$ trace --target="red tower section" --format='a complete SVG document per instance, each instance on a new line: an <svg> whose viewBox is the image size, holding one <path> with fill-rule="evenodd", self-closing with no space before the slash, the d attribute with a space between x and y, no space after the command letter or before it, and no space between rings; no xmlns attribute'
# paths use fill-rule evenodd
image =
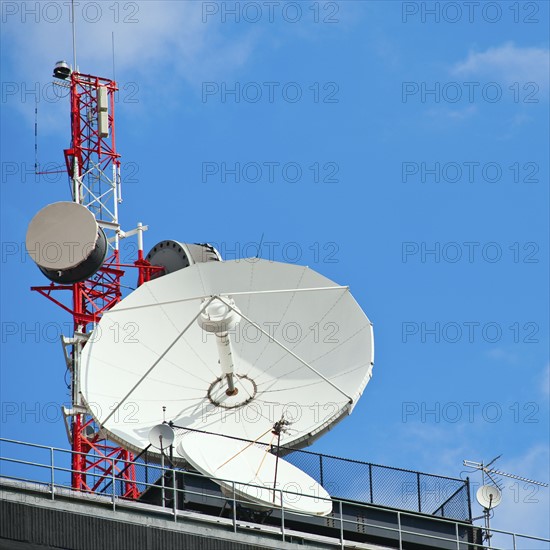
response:
<svg viewBox="0 0 550 550"><path fill-rule="evenodd" d="M123 268L133 267L138 269L138 285L149 280L153 267L143 259L142 232L147 228L140 225L135 230L125 233L121 231L118 218L118 209L121 199L120 155L116 151L115 112L115 94L118 89L115 81L95 76L72 72L66 81L58 85L70 86L71 124L71 146L64 151L67 170L71 184L72 201L84 206L92 212L108 239L108 252L104 263L94 275L85 281L72 284L51 284L32 288L58 305L73 316L74 333L72 338L64 338L65 357L71 374L72 409L63 408L72 450L72 487L77 490L93 492L105 490L116 479L120 480L119 496L136 499L139 495L132 453L109 441L101 428L96 425L80 394L80 353L95 325L104 313L121 300L121 280L125 272ZM121 265L119 247L120 238L138 234L138 257L132 265Z"/></svg>

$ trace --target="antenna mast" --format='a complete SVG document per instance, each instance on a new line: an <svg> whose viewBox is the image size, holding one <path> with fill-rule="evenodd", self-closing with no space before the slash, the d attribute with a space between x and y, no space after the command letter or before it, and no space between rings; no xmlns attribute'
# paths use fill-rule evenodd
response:
<svg viewBox="0 0 550 550"><path fill-rule="evenodd" d="M74 0L71 0L72 28L72 34L73 56L73 71L78 71L77 63L76 50L76 26L75 15Z"/></svg>
<svg viewBox="0 0 550 550"><path fill-rule="evenodd" d="M53 270L47 273L37 262L42 271L53 282L47 286L31 287L72 315L74 332L72 337L62 339L67 368L71 375L71 408L63 408L68 437L72 447L72 488L89 493L104 490L106 478L118 477L122 482L120 496L134 499L139 497L132 454L121 446L108 440L106 435L95 423L82 397L80 375L82 351L90 334L103 314L122 299L121 282L124 267L138 267L138 285L149 280L153 269L143 257L143 245L142 232L148 228L139 223L137 229L124 233L120 228L118 210L121 199L120 157L116 148L115 113L115 95L118 90L117 83L113 80L79 72L77 67L76 42L75 4L72 0L73 70L62 60L55 65L54 76L70 89L71 143L69 148L64 150L66 169L71 182L71 200L91 212L106 244L105 260L99 260L98 269L64 282L55 275L62 276L62 271ZM138 234L138 256L133 265L124 265L120 263L119 239ZM72 294L70 305L64 304L58 297L59 290L68 291ZM65 237L59 233L59 246L66 246ZM70 220L63 229L68 234L72 234ZM89 246L90 242L80 242L81 247Z"/></svg>

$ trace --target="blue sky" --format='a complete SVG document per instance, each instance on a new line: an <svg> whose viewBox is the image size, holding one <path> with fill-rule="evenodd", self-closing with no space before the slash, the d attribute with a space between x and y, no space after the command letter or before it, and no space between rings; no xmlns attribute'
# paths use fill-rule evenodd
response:
<svg viewBox="0 0 550 550"><path fill-rule="evenodd" d="M270 11L262 2L237 3L239 22L230 12L235 3L173 2L83 3L77 8L78 62L81 71L112 78L112 32L115 38L115 73L121 89L117 109L117 142L123 158L124 200L119 217L124 228L132 229L138 221L149 225L145 248L165 239L216 243L227 260L246 253L263 237L262 257L306 265L347 286L375 325L375 373L353 414L314 445L315 451L457 477L463 473L462 459L487 460L501 453L500 469L548 482L549 448L548 267L549 21L548 2L458 3L363 1L281 3ZM69 332L69 317L28 288L45 281L23 249L26 227L37 210L51 202L70 199L65 176L34 177L34 159L34 108L38 96L38 162L60 164L69 138L68 100L51 99L51 70L56 60L72 58L68 7L62 2L45 3L33 14L34 3L5 2L2 7L2 146L1 226L2 257L1 436L65 447L65 429L59 415L29 414L29 410L67 401L59 329ZM508 484L493 527L548 536L548 490ZM134 244L127 242L121 248L130 260ZM240 181L230 172L239 163Z"/></svg>

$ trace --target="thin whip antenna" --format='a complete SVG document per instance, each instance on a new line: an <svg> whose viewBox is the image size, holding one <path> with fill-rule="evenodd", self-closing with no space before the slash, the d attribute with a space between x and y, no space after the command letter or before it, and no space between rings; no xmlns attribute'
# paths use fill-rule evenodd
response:
<svg viewBox="0 0 550 550"><path fill-rule="evenodd" d="M263 243L265 233L262 233L262 235L258 246L258 250L256 258L260 258L261 256L261 250Z"/></svg>
<svg viewBox="0 0 550 550"><path fill-rule="evenodd" d="M61 166L57 166L52 170L40 170L40 167L38 151L39 150L38 143L38 114L39 100L37 96L35 99L34 124L34 172L37 176L49 174L55 174L66 173L66 169L57 169Z"/></svg>
<svg viewBox="0 0 550 550"><path fill-rule="evenodd" d="M115 64L115 38L114 31L112 31L112 63L113 77L113 81L117 82L116 81Z"/></svg>
<svg viewBox="0 0 550 550"><path fill-rule="evenodd" d="M35 174L37 174L39 170L38 165L38 97L36 97L35 104L35 126L34 130L35 144L35 148L34 146L35 152Z"/></svg>
<svg viewBox="0 0 550 550"><path fill-rule="evenodd" d="M76 45L76 30L75 13L74 0L71 0L72 23L72 30L73 52L73 70L77 72L77 68Z"/></svg>

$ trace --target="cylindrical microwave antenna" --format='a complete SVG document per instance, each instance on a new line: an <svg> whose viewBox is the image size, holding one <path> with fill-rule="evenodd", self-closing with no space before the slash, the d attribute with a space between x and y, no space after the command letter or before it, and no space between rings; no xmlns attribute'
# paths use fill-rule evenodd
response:
<svg viewBox="0 0 550 550"><path fill-rule="evenodd" d="M86 207L74 202L57 202L47 206L38 212L30 222L26 237L26 247L29 254L42 272L51 281L62 284L71 284L85 280L95 274L102 265L106 257L108 249L107 239L103 231L99 226L93 214Z"/></svg>

